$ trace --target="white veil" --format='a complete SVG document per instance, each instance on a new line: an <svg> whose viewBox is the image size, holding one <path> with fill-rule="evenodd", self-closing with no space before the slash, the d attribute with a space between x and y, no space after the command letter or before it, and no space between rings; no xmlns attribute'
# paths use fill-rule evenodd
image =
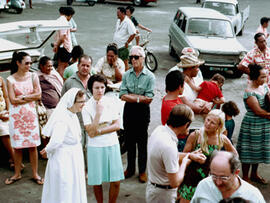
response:
<svg viewBox="0 0 270 203"><path fill-rule="evenodd" d="M68 117L67 114L69 110L66 108L69 108L73 106L77 94L80 89L78 88L72 88L66 92L62 97L54 110L48 121L42 130L42 134L47 137L51 137L55 123L59 121L63 121L69 123Z"/></svg>

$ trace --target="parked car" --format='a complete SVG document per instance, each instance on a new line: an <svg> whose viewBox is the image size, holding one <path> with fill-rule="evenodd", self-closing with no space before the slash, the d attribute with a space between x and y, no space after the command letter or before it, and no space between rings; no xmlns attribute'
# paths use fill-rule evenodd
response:
<svg viewBox="0 0 270 203"><path fill-rule="evenodd" d="M169 53L173 56L180 55L183 48L186 47L194 47L199 53L199 58L204 59L206 63L201 68L202 73L205 75L209 73L209 71L231 71L234 77L239 77L243 74L236 68L242 58L244 57L247 52L245 48L239 43L233 30L231 21L224 15L219 12L212 9L189 7L180 7L177 11L169 30Z"/></svg>
<svg viewBox="0 0 270 203"><path fill-rule="evenodd" d="M157 3L156 2L158 1L156 0L114 0L112 1L117 1L126 2L124 1L129 2L133 2L134 5L139 6L144 6L151 2ZM105 0L98 0L98 2L105 2Z"/></svg>
<svg viewBox="0 0 270 203"><path fill-rule="evenodd" d="M24 51L30 54L31 58L34 63L38 61L40 57L44 55L45 47L48 43L49 40L52 36L56 30L65 29L70 28L69 24L65 21L57 20L41 20L39 21L19 21L7 23L0 24L0 72L1 76L9 74L10 69L9 65L11 61L13 52L16 51ZM49 45L47 46L51 49Z"/></svg>
<svg viewBox="0 0 270 203"><path fill-rule="evenodd" d="M250 8L248 5L244 10L240 11L239 4L237 0L204 0L203 4L202 5L203 8L210 8L218 11L225 15L231 20L234 30L237 35L242 35L246 21L247 21L249 16Z"/></svg>

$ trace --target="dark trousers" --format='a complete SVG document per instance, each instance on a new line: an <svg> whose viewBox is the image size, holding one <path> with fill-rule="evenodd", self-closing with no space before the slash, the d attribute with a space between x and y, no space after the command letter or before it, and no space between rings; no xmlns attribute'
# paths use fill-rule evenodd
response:
<svg viewBox="0 0 270 203"><path fill-rule="evenodd" d="M150 120L150 110L149 105L145 104L130 103L126 102L124 109L123 121L125 134L125 141L127 149L127 158L128 164L127 169L130 173L134 173L136 164L135 165L136 159L136 146L138 146L138 161L139 173L144 173L146 169L147 157L147 149L148 131L148 127Z"/></svg>

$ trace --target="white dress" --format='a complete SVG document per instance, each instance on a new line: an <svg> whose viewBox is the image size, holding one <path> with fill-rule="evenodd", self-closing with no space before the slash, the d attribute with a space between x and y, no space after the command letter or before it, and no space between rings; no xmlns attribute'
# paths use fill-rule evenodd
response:
<svg viewBox="0 0 270 203"><path fill-rule="evenodd" d="M41 203L87 203L86 188L84 166L83 152L81 147L80 138L81 130L77 116L71 112L63 112L63 116L67 122L63 122L59 121L55 123L50 141L45 149L48 155L48 161L45 174L45 181L44 183Z"/></svg>

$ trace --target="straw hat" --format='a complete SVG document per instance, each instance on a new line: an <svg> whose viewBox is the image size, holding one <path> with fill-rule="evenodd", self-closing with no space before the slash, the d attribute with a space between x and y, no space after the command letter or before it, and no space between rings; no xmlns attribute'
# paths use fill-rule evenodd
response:
<svg viewBox="0 0 270 203"><path fill-rule="evenodd" d="M198 52L194 49L190 47L187 47L182 50L182 54L183 54L180 58L181 62L177 64L178 67L183 68L190 68L204 64L205 61L201 59L198 58Z"/></svg>

